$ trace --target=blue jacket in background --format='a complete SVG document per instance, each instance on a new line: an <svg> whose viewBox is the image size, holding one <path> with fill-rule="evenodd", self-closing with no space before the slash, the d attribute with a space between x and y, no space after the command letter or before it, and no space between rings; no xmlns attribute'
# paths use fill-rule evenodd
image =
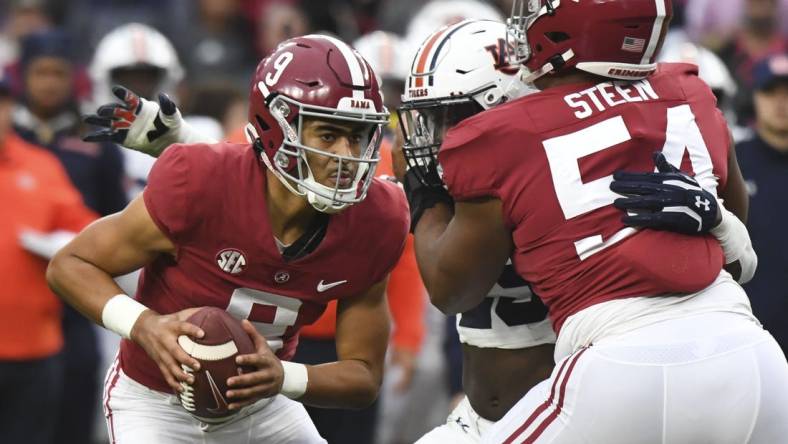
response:
<svg viewBox="0 0 788 444"><path fill-rule="evenodd" d="M756 135L752 138L741 142L736 145L737 156L750 198L748 223L747 224L754 250L758 256L758 267L753 279L744 286L751 301L754 312L765 328L771 332L784 351L788 354L788 282L788 153L780 153Z"/></svg>

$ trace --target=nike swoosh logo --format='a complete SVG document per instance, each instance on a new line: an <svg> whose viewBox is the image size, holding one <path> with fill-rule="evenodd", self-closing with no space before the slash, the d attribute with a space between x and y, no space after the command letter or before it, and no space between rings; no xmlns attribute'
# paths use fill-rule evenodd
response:
<svg viewBox="0 0 788 444"><path fill-rule="evenodd" d="M208 411L215 413L227 411L228 405L216 383L213 378L210 372L206 370L206 374L213 397L216 404L216 408L207 408Z"/></svg>
<svg viewBox="0 0 788 444"><path fill-rule="evenodd" d="M323 292L330 289L343 284L347 282L347 280L345 280L324 284L323 280L322 279L318 284L317 287L317 291L319 292Z"/></svg>

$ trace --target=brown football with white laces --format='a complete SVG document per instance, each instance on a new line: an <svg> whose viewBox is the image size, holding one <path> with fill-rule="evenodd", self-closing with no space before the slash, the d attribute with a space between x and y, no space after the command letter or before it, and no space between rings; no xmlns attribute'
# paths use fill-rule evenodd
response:
<svg viewBox="0 0 788 444"><path fill-rule="evenodd" d="M206 334L201 338L193 338L183 335L178 338L178 343L186 352L200 363L200 369L196 372L185 366L183 370L194 375L194 384L180 383L184 390L179 395L181 406L200 421L207 423L219 423L229 419L238 411L230 411L227 405L231 402L226 399L227 379L233 376L252 371L253 369L236 365L235 359L238 355L254 353L255 348L251 338L243 329L241 323L224 310L216 307L205 307L190 316L187 321L200 327Z"/></svg>

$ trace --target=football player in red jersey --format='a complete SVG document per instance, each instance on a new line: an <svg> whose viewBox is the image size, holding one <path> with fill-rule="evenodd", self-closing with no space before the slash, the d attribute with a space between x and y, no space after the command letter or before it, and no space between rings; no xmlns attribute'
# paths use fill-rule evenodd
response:
<svg viewBox="0 0 788 444"><path fill-rule="evenodd" d="M516 3L510 27L517 63L525 63L524 80L543 91L496 107L462 121L448 132L437 155L449 197L436 188L420 187L406 175L420 269L433 302L447 313L461 312L477 305L498 277L509 256L518 272L546 302L557 336L554 374L528 392L484 438L487 443L668 442L779 442L788 432L788 362L771 336L760 327L739 284L722 268L728 251L747 251L746 246L731 246L732 214L717 205L717 192L731 208L746 208L740 174L730 151L730 135L709 88L698 79L695 66L652 63L672 11L666 0L563 1L536 0ZM739 259L734 262L739 278L752 274ZM719 244L709 230L722 230ZM651 155L658 150L656 174ZM695 175L678 173L673 164ZM612 174L619 169L642 172ZM618 207L629 211L623 218Z"/></svg>
<svg viewBox="0 0 788 444"><path fill-rule="evenodd" d="M117 361L106 378L104 404L111 438L118 443L167 442L263 442L290 443L323 442L300 404L289 397L316 406L353 408L367 405L377 396L388 335L388 315L384 295L386 277L400 256L408 226L405 196L397 186L373 178L382 127L387 120L375 76L367 63L347 45L331 37L313 35L289 39L261 62L252 81L248 131L252 144L198 144L170 146L157 160L144 193L121 212L92 224L54 258L47 273L54 291L93 320L124 336ZM239 356L238 363L255 367L257 371L228 379L227 402L241 412L222 424L205 425L178 406L174 395L192 378L180 367L197 365L176 343L178 335L200 336L203 332L184 320L199 306L218 306L240 319L258 346L257 354ZM340 299L337 318L337 362L314 367L287 362L297 345L299 327L316 320L330 299ZM136 298L123 295L110 277L144 266ZM106 108L95 119L117 120L136 109Z"/></svg>

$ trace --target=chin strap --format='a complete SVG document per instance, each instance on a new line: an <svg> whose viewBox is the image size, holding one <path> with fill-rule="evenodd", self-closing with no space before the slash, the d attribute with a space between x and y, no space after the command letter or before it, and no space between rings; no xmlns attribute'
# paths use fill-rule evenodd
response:
<svg viewBox="0 0 788 444"><path fill-rule="evenodd" d="M575 56L573 49L569 49L561 54L551 58L549 62L542 66L539 70L532 72L525 70L521 70L521 81L527 84L533 84L534 81L551 72L561 69L569 60Z"/></svg>

